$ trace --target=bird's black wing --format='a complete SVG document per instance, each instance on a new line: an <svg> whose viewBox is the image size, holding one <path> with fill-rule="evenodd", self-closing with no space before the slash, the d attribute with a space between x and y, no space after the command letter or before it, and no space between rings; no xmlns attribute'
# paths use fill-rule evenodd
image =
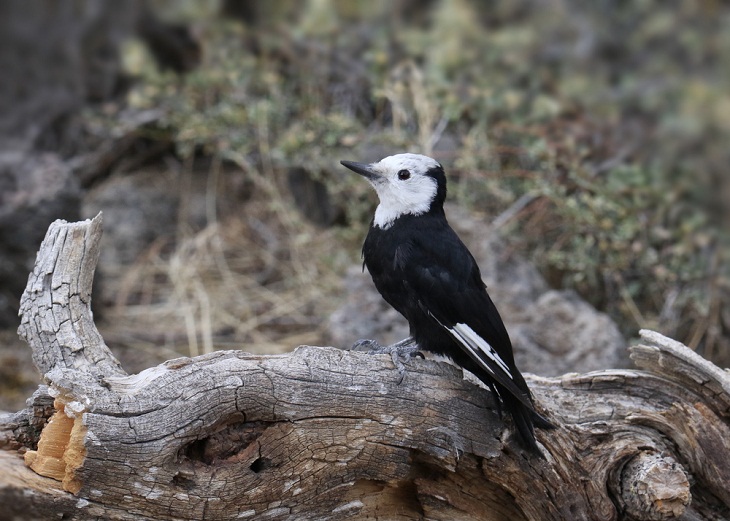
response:
<svg viewBox="0 0 730 521"><path fill-rule="evenodd" d="M406 274L406 287L417 301L420 310L449 334L476 365L528 408L533 410L529 392L522 376L515 366L510 339L496 307L489 296L474 258L455 233L448 227L423 240L411 238L408 245L409 251Z"/></svg>

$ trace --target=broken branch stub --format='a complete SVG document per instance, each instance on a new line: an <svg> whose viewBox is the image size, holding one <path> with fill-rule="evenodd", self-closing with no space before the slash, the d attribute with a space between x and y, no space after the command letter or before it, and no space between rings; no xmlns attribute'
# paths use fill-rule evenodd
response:
<svg viewBox="0 0 730 521"><path fill-rule="evenodd" d="M175 359L132 376L124 374L94 327L88 303L100 232L100 218L84 223L53 223L43 244L24 299L22 331L56 399L53 419L43 430L37 451L26 452L26 461L36 470L44 468L79 498L77 518L100 516L112 519L331 519L354 518L529 520L593 519L717 519L730 514L730 443L728 375L676 342L651 332L642 332L642 342L631 351L640 370L613 370L551 378L527 377L540 408L559 428L536 433L546 459L527 456L509 436L512 427L499 419L491 393L462 378L461 370L447 363L416 359L409 361L403 382L389 357L304 345L288 355L267 356L226 350L199 357ZM0 425L0 433L17 438L25 423L14 416L12 427ZM50 506L60 498L37 489L35 499L48 496ZM0 479L0 500L13 487Z"/></svg>
<svg viewBox="0 0 730 521"><path fill-rule="evenodd" d="M41 245L34 268L20 302L21 323L17 332L31 347L35 365L43 376L55 369L73 369L102 377L118 374L125 374L119 363L104 342L94 323L90 307L93 277L98 259L101 236L102 217L101 213L91 220L75 223L58 220L52 223Z"/></svg>

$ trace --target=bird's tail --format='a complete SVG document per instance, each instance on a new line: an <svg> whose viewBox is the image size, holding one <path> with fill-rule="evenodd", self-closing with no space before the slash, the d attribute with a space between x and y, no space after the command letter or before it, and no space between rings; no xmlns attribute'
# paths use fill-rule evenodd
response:
<svg viewBox="0 0 730 521"><path fill-rule="evenodd" d="M508 393L504 393L501 397L505 408L509 412L513 419L520 441L524 448L543 458L545 458L537 444L535 437L534 428L549 429L556 428L553 424L544 417L515 397Z"/></svg>

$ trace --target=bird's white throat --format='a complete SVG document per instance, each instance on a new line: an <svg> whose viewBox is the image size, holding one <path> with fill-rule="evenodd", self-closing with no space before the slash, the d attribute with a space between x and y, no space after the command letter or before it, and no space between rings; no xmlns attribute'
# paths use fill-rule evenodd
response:
<svg viewBox="0 0 730 521"><path fill-rule="evenodd" d="M415 216L425 213L429 210L429 203L423 204L414 204L407 207L397 204L392 204L392 201L381 201L375 212L373 224L382 229L389 229L399 217L410 214Z"/></svg>

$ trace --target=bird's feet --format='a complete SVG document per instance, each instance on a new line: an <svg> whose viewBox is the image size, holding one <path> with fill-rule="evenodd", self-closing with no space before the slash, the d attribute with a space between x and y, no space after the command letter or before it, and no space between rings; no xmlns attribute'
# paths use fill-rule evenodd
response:
<svg viewBox="0 0 730 521"><path fill-rule="evenodd" d="M411 336L390 346L382 346L376 341L367 339L363 340L359 340L353 344L351 350L356 351L367 352L367 354L389 354L396 369L399 375L398 385L403 381L405 374L405 362L417 356L424 358L423 354L419 350L419 346Z"/></svg>

